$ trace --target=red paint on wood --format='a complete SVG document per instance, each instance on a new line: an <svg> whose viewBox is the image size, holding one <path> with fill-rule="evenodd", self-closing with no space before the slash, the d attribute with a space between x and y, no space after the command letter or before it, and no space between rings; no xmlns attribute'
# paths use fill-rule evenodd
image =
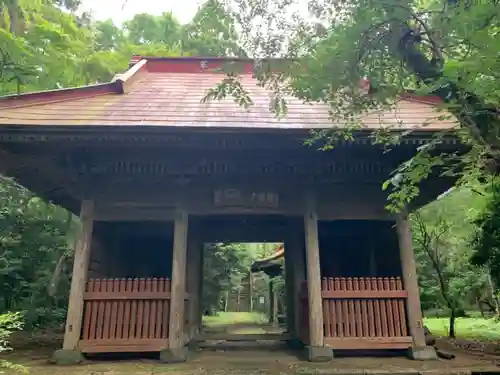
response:
<svg viewBox="0 0 500 375"><path fill-rule="evenodd" d="M96 352L143 351L149 351L153 348L165 348L168 336L170 280L166 279L147 278L149 279L92 279L88 282L84 299L85 309L82 334L80 346L84 352ZM128 298L116 298L113 294L119 295L124 294Z"/></svg>
<svg viewBox="0 0 500 375"><path fill-rule="evenodd" d="M405 301L407 294L402 287L401 278L365 278L322 278L322 290L325 343L337 349L395 349L408 347L411 342L406 325ZM300 293L302 302L301 315L302 328L300 335L302 341L307 340L308 336L307 293L306 284L304 284Z"/></svg>

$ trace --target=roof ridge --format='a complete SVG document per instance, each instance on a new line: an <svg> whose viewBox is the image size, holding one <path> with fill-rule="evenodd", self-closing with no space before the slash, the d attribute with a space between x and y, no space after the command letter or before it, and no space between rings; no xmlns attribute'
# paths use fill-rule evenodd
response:
<svg viewBox="0 0 500 375"><path fill-rule="evenodd" d="M142 59L132 66L123 73L117 74L108 82L103 83L58 89L37 91L25 93L0 96L0 108L8 108L13 109L18 108L76 100L113 93L122 95L130 92L134 84L146 69L147 59ZM83 93L79 96L67 95L74 93ZM57 97L51 100L48 97L54 95ZM16 102L22 98L23 102ZM81 92L86 90L91 92Z"/></svg>
<svg viewBox="0 0 500 375"><path fill-rule="evenodd" d="M109 82L90 85L59 89L0 96L0 109L13 108L19 108L81 99L106 94L116 94L121 95L129 93L137 83L141 81L145 74L150 73L169 73L180 74L184 72L206 74L211 74L210 69L206 69L197 62L205 60L212 61L209 67L217 66L219 62L228 61L244 61L248 63L256 59L232 57L203 57L197 56L163 57L145 57L134 55L130 62L128 69L124 72L120 74L116 74ZM429 95L425 96L419 96L409 92L400 95L398 99L413 102L417 102L429 105L438 105L443 102L437 97ZM191 61L192 63L183 64L183 61ZM275 60L284 60L282 59L272 59ZM165 67L162 62L166 63ZM167 64L170 60L171 64Z"/></svg>
<svg viewBox="0 0 500 375"><path fill-rule="evenodd" d="M147 64L148 60L142 58L123 73L117 74L112 78L111 83L118 83L120 90L120 94L125 94L131 91L132 87L143 74L147 72Z"/></svg>

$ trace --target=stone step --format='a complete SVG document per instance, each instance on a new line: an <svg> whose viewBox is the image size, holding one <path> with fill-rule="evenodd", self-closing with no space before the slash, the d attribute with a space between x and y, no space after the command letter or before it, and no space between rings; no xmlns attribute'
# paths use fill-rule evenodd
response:
<svg viewBox="0 0 500 375"><path fill-rule="evenodd" d="M270 340L262 341L223 341L209 340L197 343L197 348L203 350L223 351L242 350L257 350L270 351L288 349L288 343L283 341L268 341Z"/></svg>
<svg viewBox="0 0 500 375"><path fill-rule="evenodd" d="M249 334L239 334L217 333L205 333L198 338L193 340L200 342L211 341L243 342L270 341L286 342L292 339L291 335L287 334L279 333Z"/></svg>

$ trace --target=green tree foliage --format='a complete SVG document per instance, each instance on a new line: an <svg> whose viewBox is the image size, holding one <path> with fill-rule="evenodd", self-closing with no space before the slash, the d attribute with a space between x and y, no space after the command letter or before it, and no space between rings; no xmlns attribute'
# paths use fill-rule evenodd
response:
<svg viewBox="0 0 500 375"><path fill-rule="evenodd" d="M190 23L183 25L169 12L157 16L138 14L121 28L109 20L96 22L89 14L78 14L79 0L0 0L0 95L104 82L126 68L131 55L168 56L195 55L214 56L295 57L297 62L270 68L268 63L256 64L256 77L275 94L271 104L277 114L286 112L286 95L293 95L308 102L321 102L330 105L333 120L351 130L359 127L359 116L370 110L391 107L401 93L411 90L419 94L435 94L445 102L444 108L458 118L459 123L452 133L461 137L470 147L468 154L459 158L431 154L433 142L398 171L409 187L395 198L406 201L418 193L418 182L435 166L460 164L462 175L469 177L485 170L496 172L498 145L499 70L498 1L456 2L441 0L343 0L313 0L310 5L311 16L290 0L233 0L234 8L215 0L206 1ZM73 235L78 223L70 214L43 201L11 181L2 179L0 185L0 312L22 311L28 328L61 320L66 302ZM498 192L492 186L485 209L470 190L453 193L421 211L413 224L424 307L463 310L474 308L479 301L491 301L492 295L483 266L490 268L492 276L499 275L497 243ZM207 247L205 257L205 309L218 310L221 291L238 287L252 260L270 255L275 248L219 244ZM332 141L338 136L352 136L332 126L332 130L314 136ZM464 203L482 212L473 226L468 223L476 213L463 214ZM264 296L268 286L266 277L256 275L255 285ZM359 79L367 77L372 84L368 95L358 90ZM398 143L381 132L373 142ZM251 98L240 88L241 104L251 105ZM474 232L474 255L467 244ZM470 257L479 267L469 265Z"/></svg>
<svg viewBox="0 0 500 375"><path fill-rule="evenodd" d="M92 84L109 80L118 72L125 70L132 55L159 56L197 55L212 56L241 55L242 51L237 42L238 37L230 17L216 0L212 0L201 7L191 22L183 25L169 12L156 16L145 14L137 14L122 27L117 27L111 20L103 21L93 21L87 13L76 17L75 13L80 1L68 0L51 1L47 0L1 0L0 5L0 94L16 93Z"/></svg>
<svg viewBox="0 0 500 375"><path fill-rule="evenodd" d="M0 95L87 85L110 80L115 74L125 70L132 55L158 56L203 55L215 56L238 53L235 30L228 31L227 16L214 0L201 8L193 21L182 26L173 15L167 12L158 17L140 13L120 27L109 21L94 21L90 15L78 12L80 0L0 0ZM61 323L64 318L67 301L72 256L73 236L78 225L77 221L71 214L42 200L12 181L2 178L0 182L0 313L10 311L21 311L28 328ZM229 282L232 286L241 266L238 262L240 255L224 246L212 253L235 264Z"/></svg>
<svg viewBox="0 0 500 375"><path fill-rule="evenodd" d="M499 289L500 287L500 183L497 179L493 179L489 185L486 192L486 203L484 207L475 218L474 223L477 229L472 240L472 244L474 251L471 257L472 264L485 267L489 270L494 285Z"/></svg>
<svg viewBox="0 0 500 375"><path fill-rule="evenodd" d="M203 291L202 310L211 315L223 309L221 303L223 296L223 292L229 292L241 287L241 282L248 274L252 259L248 250L243 244L213 244L205 247L204 252Z"/></svg>
<svg viewBox="0 0 500 375"><path fill-rule="evenodd" d="M68 284L67 273L64 280L58 283L63 292L55 294L49 299L47 287L51 284L54 268L59 258L67 253L74 231L74 223L72 215L57 207L49 204L8 180L2 180L0 184L0 293L1 297L0 306L0 311L25 311L26 323L29 327L47 323L45 320L60 319L64 317L64 311L67 300L67 288Z"/></svg>
<svg viewBox="0 0 500 375"><path fill-rule="evenodd" d="M415 254L418 267L422 307L431 314L442 311L450 317L449 336L454 337L455 333L455 318L466 315L468 311L478 311L485 315L498 315L498 287L491 283L489 270L484 263L478 262L473 263L469 259L475 259L477 250L471 245L471 240L477 239L477 223L475 219L485 211L485 203L489 198L477 189L466 189L462 188L453 191L418 211L412 215Z"/></svg>
<svg viewBox="0 0 500 375"><path fill-rule="evenodd" d="M221 3L217 0L207 0L200 8L193 18L192 22L186 25L181 31L182 47L191 54L197 54L203 56L232 56L245 57L246 53L240 46L239 36L236 30L235 21L231 14L226 11Z"/></svg>
<svg viewBox="0 0 500 375"><path fill-rule="evenodd" d="M469 261L472 251L468 243L474 230L470 216L475 214L473 209L464 212L461 202L466 201L473 203L478 201L482 198L469 190L463 189L451 193L417 212L412 217L415 251L419 267L419 277L422 295L422 301L424 309L447 309L450 318L449 333L450 337L455 337L455 318L465 315L465 311L476 305L484 290L488 289L485 272L481 269L473 266Z"/></svg>
<svg viewBox="0 0 500 375"><path fill-rule="evenodd" d="M22 314L18 313L0 313L0 354L10 351L9 340L12 334L17 331L21 330L23 326L23 318ZM17 373L23 373L27 374L28 372L26 368L22 366L14 364L4 359L0 359L0 369L8 369L13 371Z"/></svg>
<svg viewBox="0 0 500 375"><path fill-rule="evenodd" d="M444 134L429 141L410 162L403 164L395 173L398 177L386 183L386 188L392 187L397 190L390 195L395 210L418 195L420 181L439 168L458 175L468 181L474 173L497 172L500 121L498 114L500 91L498 76L500 45L499 41L500 5L499 1L405 0L312 0L307 10L301 1L234 0L225 2L242 31L243 47L256 57L294 57L287 66L271 67L273 63L263 63L256 67L256 74L261 84L275 93L270 105L276 113L286 112L286 94L308 102L320 102L329 105L333 128L315 134L315 138L332 141L340 137L352 138L352 131L361 128L360 117L370 111L392 108L402 93L433 94L443 101L442 111L434 117L453 115L458 121L456 128L443 133L459 136L471 148L465 156L435 154L431 152ZM233 92L246 100L237 100L246 106L251 101L248 92L240 87L235 90L228 90L227 85L239 86L238 79L228 79L206 98L216 98L225 92ZM374 142L390 146L399 140L394 134L389 138L385 131L374 136ZM371 84L368 93L360 88L360 82L366 78ZM399 126L380 124L395 130Z"/></svg>

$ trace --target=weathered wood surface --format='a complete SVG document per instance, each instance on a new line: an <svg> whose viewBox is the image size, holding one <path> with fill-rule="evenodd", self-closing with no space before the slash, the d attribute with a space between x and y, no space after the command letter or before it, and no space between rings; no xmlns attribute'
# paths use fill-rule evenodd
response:
<svg viewBox="0 0 500 375"><path fill-rule="evenodd" d="M301 289L305 279L305 250L304 227L303 225L297 225L289 224L287 234L285 237L285 257L288 251L288 257L285 261L285 265L286 269L292 268L291 288L293 295L293 329L294 335L298 337L300 335L302 323L301 318L301 307L302 305L300 297Z"/></svg>
<svg viewBox="0 0 500 375"><path fill-rule="evenodd" d="M175 204L181 204L193 215L241 214L303 216L304 208L301 202L305 189L291 184L283 186L259 185L259 179L246 183L256 195L266 193L277 194L279 200L277 205L267 205L257 201L253 203L243 198L241 204L236 202L232 205L228 204L216 204L214 196L220 183L212 186L205 184L198 185L192 184L181 187L166 187L159 191L152 191L154 185L121 187L122 191L116 191L116 184L112 185L114 190L107 190L103 185L96 194L96 217L100 220L154 220L158 221L167 220L173 220L175 212ZM380 189L380 185L362 185L354 186L343 183L326 189L319 187L311 191L321 203L317 209L318 218L322 220L359 219L387 219L393 217L385 210L386 196ZM228 183L226 188L238 190L242 186L236 183ZM140 196L136 195L137 190L145 193Z"/></svg>
<svg viewBox="0 0 500 375"><path fill-rule="evenodd" d="M408 292L407 307L409 331L413 339L413 345L416 347L423 347L426 345L425 340L425 335L421 308L419 287L414 253L413 248L412 239L411 224L407 214L402 214L397 217L396 226L398 235L403 281L404 289Z"/></svg>
<svg viewBox="0 0 500 375"><path fill-rule="evenodd" d="M68 309L63 346L64 350L72 350L77 347L81 332L84 303L83 299L89 268L91 252L92 235L94 219L93 215L94 205L94 201L83 201L81 205L81 214L80 212L81 228L75 245L72 278L68 305Z"/></svg>
<svg viewBox="0 0 500 375"><path fill-rule="evenodd" d="M84 297L84 309L82 335L77 347L85 353L114 352L137 352L160 351L168 347L171 297L171 280L164 278L116 278L114 279L91 279L87 282ZM190 299L190 295L184 294L184 305Z"/></svg>
<svg viewBox="0 0 500 375"><path fill-rule="evenodd" d="M306 207L304 218L305 237L306 247L307 283L309 323L309 345L313 347L322 347L324 342L323 329L323 316L322 311L321 288L320 262L319 253L318 219L316 209L316 203L313 195L307 194L305 203Z"/></svg>
<svg viewBox="0 0 500 375"><path fill-rule="evenodd" d="M174 234L173 253L172 272L171 295L169 331L169 348L181 348L184 344L185 308L184 296L185 290L186 266L188 228L188 215L186 211L182 209L177 209L174 225Z"/></svg>
<svg viewBox="0 0 500 375"><path fill-rule="evenodd" d="M403 286L400 278L369 278L336 278L322 278L321 282L322 298L322 314L324 321L324 344L335 349L404 349L412 346L412 338L408 333L405 304L407 293L403 290ZM302 315L303 319L308 316L307 291L306 293L307 284L303 284L302 297ZM301 338L307 337L308 333L304 328L301 333ZM303 324L308 322L303 320Z"/></svg>
<svg viewBox="0 0 500 375"><path fill-rule="evenodd" d="M201 186L210 183L235 183L239 180L242 186L257 182L271 186L276 183L282 186L333 186L348 181L352 187L365 183L379 185L401 161L410 158L424 141L425 136L414 134L390 153L383 153L381 148L372 145L367 137L357 137L355 141L341 141L333 151L319 152L313 147L304 147L303 141L307 134L303 129L271 131L264 132L260 129L242 132L234 132L230 130L203 129L164 129L160 131L117 128L110 130L97 127L90 132L75 128L63 130L48 127L42 131L25 129L21 131L10 129L1 129L0 142L6 156L2 155L0 169L37 193L77 211L78 202L83 199L107 200L125 192L132 196L149 196L153 191L145 191L144 187L175 188L184 189L188 184ZM457 150L457 141L439 144L440 149ZM452 182L448 181L439 186L432 196L446 190ZM428 201L427 186L419 194Z"/></svg>
<svg viewBox="0 0 500 375"><path fill-rule="evenodd" d="M135 278L133 279L91 279L87 284L84 297L85 303L85 310L83 322L82 339L79 344L79 348L84 352L90 353L97 352L122 352L159 351L167 347L167 339L169 335L169 326L171 287L170 279L160 278L153 278L141 279Z"/></svg>
<svg viewBox="0 0 500 375"><path fill-rule="evenodd" d="M203 269L202 259L203 245L200 241L192 236L189 236L187 246L188 257L186 263L187 263L186 272L186 287L191 298L189 302L188 320L189 324L189 337L192 338L199 334L199 328L198 323L200 319L198 315L201 315L201 311L200 290L202 281Z"/></svg>

